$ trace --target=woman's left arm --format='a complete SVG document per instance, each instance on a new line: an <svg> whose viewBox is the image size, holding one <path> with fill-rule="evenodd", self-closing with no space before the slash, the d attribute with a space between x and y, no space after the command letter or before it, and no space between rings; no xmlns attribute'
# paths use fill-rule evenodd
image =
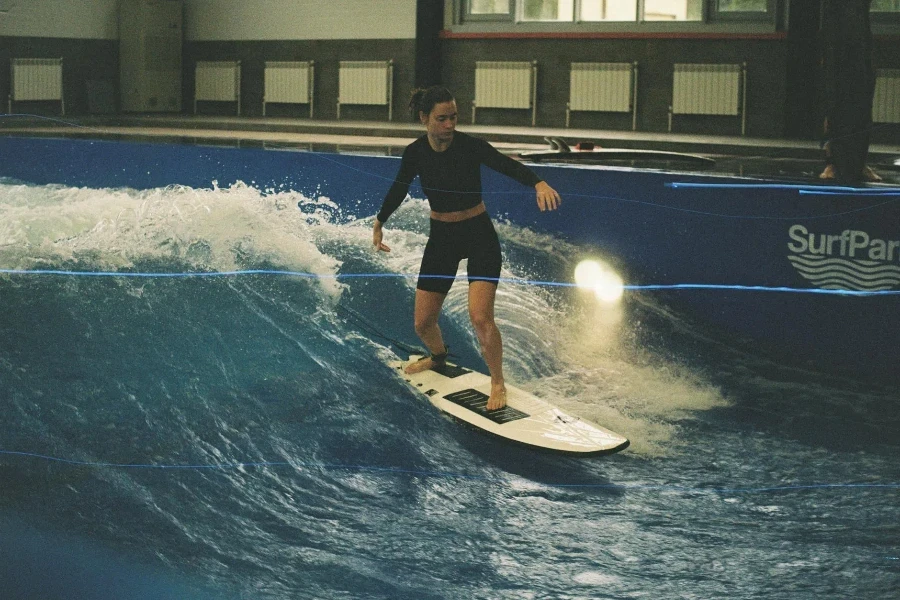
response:
<svg viewBox="0 0 900 600"><path fill-rule="evenodd" d="M561 204L560 194L544 181L540 180L534 172L522 163L502 153L485 141L474 137L480 143L483 163L490 168L514 179L525 185L532 185L536 191L536 197L538 206L541 211L554 210Z"/></svg>

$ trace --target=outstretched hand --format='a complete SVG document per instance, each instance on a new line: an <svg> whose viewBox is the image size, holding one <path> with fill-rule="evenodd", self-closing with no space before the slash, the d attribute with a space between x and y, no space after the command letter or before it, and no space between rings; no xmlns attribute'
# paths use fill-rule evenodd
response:
<svg viewBox="0 0 900 600"><path fill-rule="evenodd" d="M382 223L376 219L373 228L373 245L376 251L390 252L392 250L382 242L383 238L383 232Z"/></svg>
<svg viewBox="0 0 900 600"><path fill-rule="evenodd" d="M540 181L535 186L537 203L539 208L541 211L554 210L561 204L561 198L557 191L550 187L545 181Z"/></svg>

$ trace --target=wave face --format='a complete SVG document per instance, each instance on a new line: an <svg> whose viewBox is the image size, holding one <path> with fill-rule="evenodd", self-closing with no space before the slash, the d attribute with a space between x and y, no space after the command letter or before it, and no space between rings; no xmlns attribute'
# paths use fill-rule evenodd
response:
<svg viewBox="0 0 900 600"><path fill-rule="evenodd" d="M129 581L129 597L185 597L186 588L203 598L435 598L624 597L652 589L657 597L677 595L687 584L698 597L733 595L734 589L812 598L839 584L848 596L881 597L896 585L896 493L876 488L834 488L776 493L760 489L801 483L898 481L896 392L786 369L715 338L648 297L630 296L617 308L604 307L574 289L507 283L499 287L496 314L504 339L507 377L516 384L630 437L633 446L622 455L587 461L543 455L507 446L443 418L383 365L399 351L377 333L415 345L412 316L415 279L429 224L424 200L408 200L391 219L386 238L391 254L371 252L371 216L347 214L327 198L261 190L239 183L227 188L94 189L28 185L0 182L0 268L10 271L0 277L0 401L5 417L0 449L0 584L19 596L62 597L74 587L44 583L77 581L83 598L115 597L108 581ZM595 251L501 222L505 278L567 282L577 262ZM461 364L484 369L468 319L466 283L458 280L447 299L441 325ZM51 560L23 549L52 546L82 560ZM224 277L136 276L256 270ZM120 276L73 276L50 271L112 273ZM842 536L821 535L840 526Z"/></svg>

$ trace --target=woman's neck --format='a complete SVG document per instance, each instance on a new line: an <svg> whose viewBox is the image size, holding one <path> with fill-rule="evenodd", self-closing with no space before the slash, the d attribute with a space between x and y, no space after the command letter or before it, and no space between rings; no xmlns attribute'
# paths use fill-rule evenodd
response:
<svg viewBox="0 0 900 600"><path fill-rule="evenodd" d="M448 139L441 139L428 135L428 141L430 146L434 151L438 152L442 152L447 150L451 145L453 141L453 136Z"/></svg>

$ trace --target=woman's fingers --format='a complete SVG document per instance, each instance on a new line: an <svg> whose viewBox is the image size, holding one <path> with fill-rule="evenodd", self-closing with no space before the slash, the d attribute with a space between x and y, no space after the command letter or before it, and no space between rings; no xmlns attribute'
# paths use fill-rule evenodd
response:
<svg viewBox="0 0 900 600"><path fill-rule="evenodd" d="M556 210L561 203L561 199L557 191L544 182L541 182L536 185L537 199L538 206L541 211Z"/></svg>
<svg viewBox="0 0 900 600"><path fill-rule="evenodd" d="M373 245L376 251L391 252L390 248L382 242L383 238L383 232L381 224L376 221L375 225L373 228Z"/></svg>

